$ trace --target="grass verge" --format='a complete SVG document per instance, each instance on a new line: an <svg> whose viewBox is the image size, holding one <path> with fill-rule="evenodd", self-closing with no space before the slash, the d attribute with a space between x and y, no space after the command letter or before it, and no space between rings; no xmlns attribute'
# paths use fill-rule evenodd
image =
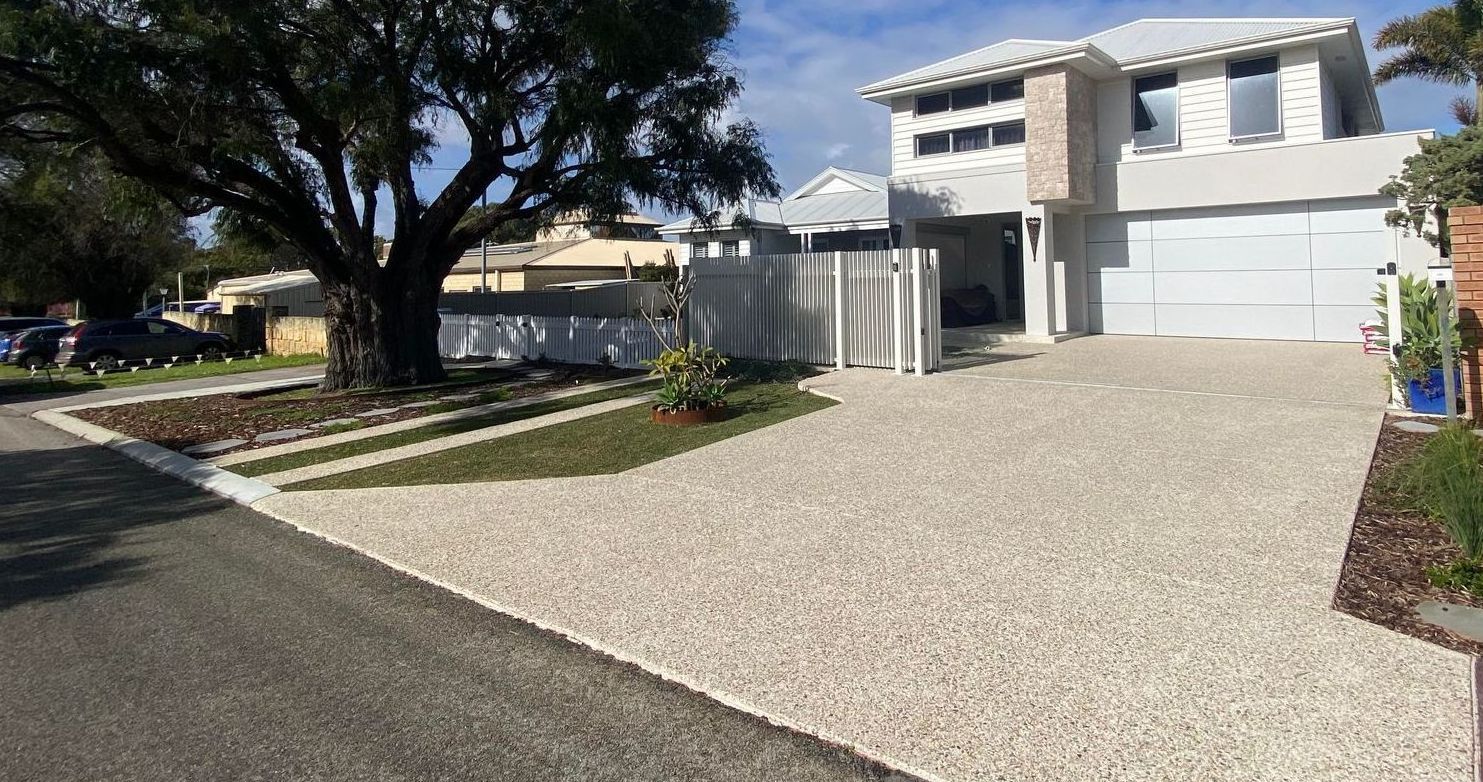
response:
<svg viewBox="0 0 1483 782"><path fill-rule="evenodd" d="M231 362L215 362L177 365L170 368L155 368L106 375L102 377L83 374L80 368L68 368L66 376L48 383L44 373L33 379L28 371L9 366L0 367L0 381L16 381L0 383L0 396L79 392L216 376L248 373L273 369L323 364L324 357L312 355L266 356L260 360L238 359ZM56 379L61 372L53 368L52 375Z"/></svg>
<svg viewBox="0 0 1483 782"><path fill-rule="evenodd" d="M735 386L728 400L732 415L723 422L682 429L650 423L647 406L626 409L429 455L291 485L285 488L293 491L500 481L618 473L831 406L836 402L800 391L790 383L760 383Z"/></svg>
<svg viewBox="0 0 1483 782"><path fill-rule="evenodd" d="M596 403L631 396L658 388L657 382L604 390L503 410L469 419L425 426L329 446L241 463L224 468L245 476L254 477L379 451L577 408Z"/></svg>

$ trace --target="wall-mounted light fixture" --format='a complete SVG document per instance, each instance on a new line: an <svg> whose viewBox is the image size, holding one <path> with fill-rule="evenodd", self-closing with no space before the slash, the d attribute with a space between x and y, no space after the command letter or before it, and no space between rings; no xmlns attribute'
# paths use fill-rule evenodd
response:
<svg viewBox="0 0 1483 782"><path fill-rule="evenodd" d="M1024 220L1026 227L1032 252L1032 262L1038 261L1038 247L1043 219L1040 217L1026 217Z"/></svg>

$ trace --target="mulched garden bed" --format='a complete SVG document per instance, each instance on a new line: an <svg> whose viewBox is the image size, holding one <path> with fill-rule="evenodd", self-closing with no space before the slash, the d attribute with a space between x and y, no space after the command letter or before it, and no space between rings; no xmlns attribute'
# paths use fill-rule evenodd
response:
<svg viewBox="0 0 1483 782"><path fill-rule="evenodd" d="M1400 418L1388 417L1382 428L1334 599L1335 608L1356 617L1466 654L1483 655L1483 645L1423 621L1414 611L1419 604L1431 600L1482 608L1483 601L1464 591L1433 587L1424 571L1429 566L1446 564L1460 557L1461 551L1452 543L1442 525L1406 503L1387 488L1385 478L1395 466L1415 454L1431 435L1402 432L1389 425Z"/></svg>
<svg viewBox="0 0 1483 782"><path fill-rule="evenodd" d="M422 402L439 401L436 407L412 408L363 419L365 428L497 401L518 398L637 375L632 371L573 365L534 366L461 372L462 382L402 391L352 392L320 395L309 389L295 389L262 394L224 394L74 411L72 415L100 426L174 450L231 439L248 440L246 445L212 455L220 455L308 439L341 430L319 431L288 441L254 443L256 435L287 429L308 428L313 424L344 418L356 418L359 413ZM476 394L479 398L445 402L444 397Z"/></svg>

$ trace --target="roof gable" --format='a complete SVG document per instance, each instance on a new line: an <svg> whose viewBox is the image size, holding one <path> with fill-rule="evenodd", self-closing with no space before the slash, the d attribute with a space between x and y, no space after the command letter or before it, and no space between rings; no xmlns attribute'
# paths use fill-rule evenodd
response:
<svg viewBox="0 0 1483 782"><path fill-rule="evenodd" d="M830 166L786 197L785 202L809 197L839 193L874 192L886 192L886 177L876 174L851 170Z"/></svg>

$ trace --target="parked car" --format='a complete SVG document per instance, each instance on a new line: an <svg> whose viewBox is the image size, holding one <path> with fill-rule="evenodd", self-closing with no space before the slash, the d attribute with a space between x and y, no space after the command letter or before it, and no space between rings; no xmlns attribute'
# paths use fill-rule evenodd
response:
<svg viewBox="0 0 1483 782"><path fill-rule="evenodd" d="M10 355L11 341L13 337L23 331L34 328L52 326L67 326L66 322L58 319L45 317L8 317L0 317L0 363L7 363L11 361Z"/></svg>
<svg viewBox="0 0 1483 782"><path fill-rule="evenodd" d="M151 318L136 318L129 320L111 320L89 321L75 327L62 338L56 362L62 366L95 364L98 369L116 368L126 361L187 355L199 355L206 358L214 358L233 348L231 338L219 333L197 331L169 321Z"/></svg>
<svg viewBox="0 0 1483 782"><path fill-rule="evenodd" d="M134 314L134 318L158 318L165 312L182 312L181 303L177 301L171 301L167 303L157 304ZM219 303L205 300L184 301L184 312L197 312L199 307L206 305L215 305L219 307Z"/></svg>
<svg viewBox="0 0 1483 782"><path fill-rule="evenodd" d="M65 324L25 330L0 339L0 362L11 363L24 368L33 370L49 365L55 360L60 348L60 341L73 327Z"/></svg>

